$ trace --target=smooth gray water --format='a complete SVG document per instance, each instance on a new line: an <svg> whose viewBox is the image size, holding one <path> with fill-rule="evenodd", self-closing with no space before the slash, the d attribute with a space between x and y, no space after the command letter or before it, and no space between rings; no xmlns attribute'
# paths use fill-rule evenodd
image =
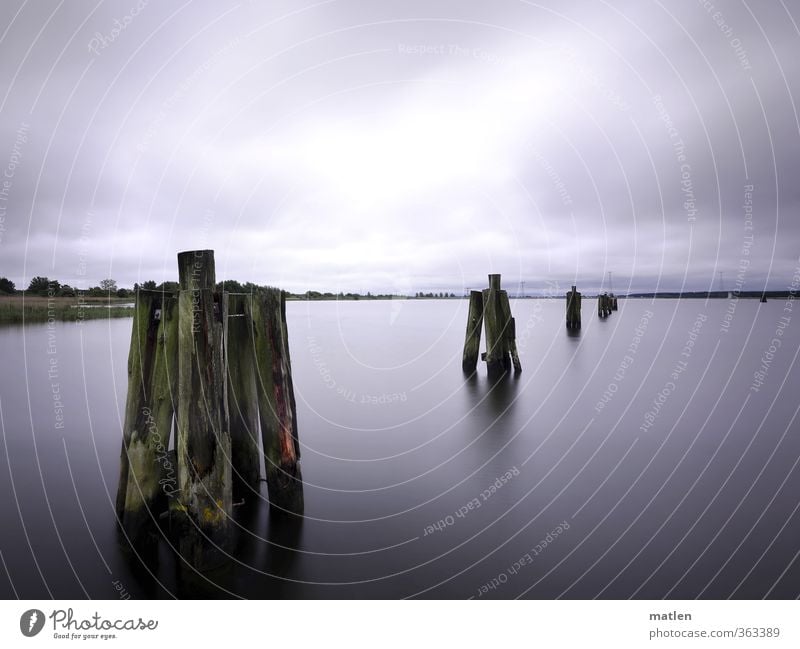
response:
<svg viewBox="0 0 800 649"><path fill-rule="evenodd" d="M294 528L270 519L265 505L257 508L242 524L236 563L227 571L191 585L177 579L173 556L164 548L158 567L127 561L116 544L114 508L131 319L0 328L0 406L2 417L0 592L4 597L116 598L119 585L134 597L193 596L296 597L611 598L796 597L800 594L799 458L798 422L800 317L781 301L621 300L619 313L598 321L593 300L584 300L582 331L570 336L564 326L564 300L526 300L513 302L523 373L491 385L481 365L475 378L465 380L460 367L467 304L464 300L288 303L288 318L305 481L306 519ZM763 359L768 372L755 381Z"/></svg>

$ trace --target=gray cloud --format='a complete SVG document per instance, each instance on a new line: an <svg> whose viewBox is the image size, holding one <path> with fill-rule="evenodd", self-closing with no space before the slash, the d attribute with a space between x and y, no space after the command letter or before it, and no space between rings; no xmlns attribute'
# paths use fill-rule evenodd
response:
<svg viewBox="0 0 800 649"><path fill-rule="evenodd" d="M753 239L745 288L782 287L797 264L800 134L796 109L799 77L797 11L789 4L710 6L710 2L534 3L440 2L188 3L184 6L126 0L120 2L5 5L1 7L0 164L14 163L5 201L0 201L0 273L23 285L35 274L92 284L109 275L122 284L174 278L176 251L200 246L216 248L219 276L281 285L289 289L416 291L480 286L489 271L503 272L511 286L524 280L529 290L545 289L548 281L594 287L612 270L618 288L708 288L720 269L733 277L743 253L745 187L753 184Z"/></svg>

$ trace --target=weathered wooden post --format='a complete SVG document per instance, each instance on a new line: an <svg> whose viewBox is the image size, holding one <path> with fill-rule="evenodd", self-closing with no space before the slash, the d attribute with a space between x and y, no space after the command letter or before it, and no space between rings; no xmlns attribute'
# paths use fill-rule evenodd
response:
<svg viewBox="0 0 800 649"><path fill-rule="evenodd" d="M157 539L156 521L162 510L161 504L165 496L173 499L178 491L177 470L168 453L173 418L178 370L178 325L177 300L174 295L141 290L136 293L131 343L128 359L128 387L120 467L120 476L116 500L116 512L120 527L132 545L137 548Z"/></svg>
<svg viewBox="0 0 800 649"><path fill-rule="evenodd" d="M231 543L230 524L232 507L231 446L227 401L227 373L223 348L223 308L220 295L215 293L215 271L213 250L183 252L178 254L179 278L179 302L177 444L178 471L180 490L180 510L186 514L181 523L179 542L180 553L194 568L202 570L223 562Z"/></svg>
<svg viewBox="0 0 800 649"><path fill-rule="evenodd" d="M250 294L223 293L225 307L224 320L224 334L225 354L228 370L228 402L231 442L231 455L234 493L237 497L247 495L249 489L257 485L260 478L260 456L258 422L258 406L255 364L255 349L253 341L253 320Z"/></svg>
<svg viewBox="0 0 800 649"><path fill-rule="evenodd" d="M598 316L603 317L607 317L611 312L611 301L607 293L598 295Z"/></svg>
<svg viewBox="0 0 800 649"><path fill-rule="evenodd" d="M470 291L469 312L466 331L462 360L462 368L465 373L472 374L476 369L480 351L481 330L483 323L483 295L481 291Z"/></svg>
<svg viewBox="0 0 800 649"><path fill-rule="evenodd" d="M567 302L566 309L566 327L572 329L581 329L581 294L577 290L575 285L573 285L570 291L567 292L566 297Z"/></svg>
<svg viewBox="0 0 800 649"><path fill-rule="evenodd" d="M515 320L511 314L510 305L507 291L501 290L499 293L499 299L503 322L503 326L505 337L505 342L506 348L510 354L515 373L521 372L521 367L516 344L516 335Z"/></svg>
<svg viewBox="0 0 800 649"><path fill-rule="evenodd" d="M489 274L489 288L483 290L483 297L484 315L483 319L486 336L486 352L482 354L482 358L487 364L487 372L491 379L501 376L510 370L513 363L516 372L522 371L517 353L515 338L515 325L511 316L507 293L500 288L501 282L501 274Z"/></svg>
<svg viewBox="0 0 800 649"><path fill-rule="evenodd" d="M293 514L302 514L304 507L295 404L288 348L288 338L285 323L285 295L278 289L268 288L253 297L254 340L257 363L256 369L258 401L269 498L273 510Z"/></svg>
<svg viewBox="0 0 800 649"><path fill-rule="evenodd" d="M501 312L499 307L500 275L496 274L489 274L489 288L483 290L484 315L484 325L486 337L486 350L482 355L482 359L486 362L488 375L493 378L498 377L510 369L503 331L503 324L501 320Z"/></svg>
<svg viewBox="0 0 800 649"><path fill-rule="evenodd" d="M609 297L610 297L610 310L613 311L617 311L618 309L617 297L612 293L611 293Z"/></svg>

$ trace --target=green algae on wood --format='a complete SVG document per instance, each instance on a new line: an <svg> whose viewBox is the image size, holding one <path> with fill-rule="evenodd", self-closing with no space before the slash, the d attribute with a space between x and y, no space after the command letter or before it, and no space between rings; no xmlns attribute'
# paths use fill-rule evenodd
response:
<svg viewBox="0 0 800 649"><path fill-rule="evenodd" d="M174 498L177 491L177 468L170 459L168 453L176 396L178 369L177 365L178 331L177 300L174 295L153 291L140 290L136 293L131 343L128 360L128 388L120 466L120 476L116 500L116 512L120 527L132 546L139 548L157 538L157 520L165 498Z"/></svg>
<svg viewBox="0 0 800 649"><path fill-rule="evenodd" d="M253 493L253 487L257 486L260 476L260 462L258 404L256 387L255 352L253 341L253 320L250 294L223 293L224 310L224 339L227 368L228 407L229 412L234 495L245 497Z"/></svg>
<svg viewBox="0 0 800 649"><path fill-rule="evenodd" d="M223 352L222 306L214 290L215 275L213 250L179 252L179 315L177 437L177 451L181 509L185 515L180 525L179 550L182 557L193 567L201 570L213 567L224 561L231 544L232 483L231 478L231 442L229 428L225 359Z"/></svg>
<svg viewBox="0 0 800 649"><path fill-rule="evenodd" d="M278 289L269 288L253 296L254 341L257 361L256 370L258 402L269 499L273 510L289 514L302 514L304 505L295 404L285 318L285 294Z"/></svg>
<svg viewBox="0 0 800 649"><path fill-rule="evenodd" d="M470 291L469 309L462 360L462 370L468 374L472 374L476 369L480 351L481 330L483 322L483 295L481 291Z"/></svg>

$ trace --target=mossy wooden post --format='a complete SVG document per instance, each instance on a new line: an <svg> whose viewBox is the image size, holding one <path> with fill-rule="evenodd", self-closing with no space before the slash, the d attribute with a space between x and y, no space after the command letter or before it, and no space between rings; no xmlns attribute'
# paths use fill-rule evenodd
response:
<svg viewBox="0 0 800 649"><path fill-rule="evenodd" d="M286 314L286 300L287 292L281 289L281 325L283 340L283 349L285 361L285 366L288 373L288 387L292 417L292 434L294 441L296 456L298 460L301 456L298 428L296 401L293 385L293 380L289 345L288 330Z"/></svg>
<svg viewBox="0 0 800 649"><path fill-rule="evenodd" d="M481 330L483 323L483 295L481 291L470 291L469 310L462 361L462 368L464 373L472 374L476 369L480 351Z"/></svg>
<svg viewBox="0 0 800 649"><path fill-rule="evenodd" d="M576 286L572 285L571 291L567 292L566 297L567 301L566 312L566 327L572 329L577 329L581 328L581 294L576 290Z"/></svg>
<svg viewBox="0 0 800 649"><path fill-rule="evenodd" d="M501 276L497 274L489 274L489 288L483 290L484 316L484 328L486 336L486 351L481 358L486 361L489 378L497 378L510 370L511 366L505 328L506 324L500 302L500 288Z"/></svg>
<svg viewBox="0 0 800 649"><path fill-rule="evenodd" d="M224 325L225 354L228 370L228 404L230 427L233 486L236 497L246 497L253 494L252 488L258 485L260 474L260 457L255 362L255 351L253 343L253 322L250 295L223 293L223 299L225 307Z"/></svg>
<svg viewBox="0 0 800 649"><path fill-rule="evenodd" d="M223 349L222 305L219 294L215 294L215 272L213 250L179 252L179 362L177 428L177 453L180 490L180 509L186 514L181 523L179 546L181 556L193 567L200 570L214 567L223 562L231 540L231 445L228 419L225 359Z"/></svg>
<svg viewBox="0 0 800 649"><path fill-rule="evenodd" d="M617 311L618 309L617 297L612 293L611 293L609 297L610 299L610 310L613 311Z"/></svg>
<svg viewBox="0 0 800 649"><path fill-rule="evenodd" d="M296 416L285 322L285 295L279 289L267 289L254 296L253 311L258 401L269 498L272 510L292 514L302 514L304 506L302 478L299 460Z"/></svg>
<svg viewBox="0 0 800 649"><path fill-rule="evenodd" d="M508 295L505 290L500 290L498 295L503 324L503 330L505 337L505 347L511 359L516 374L521 372L521 365L516 344L516 336L515 319L512 317Z"/></svg>
<svg viewBox="0 0 800 649"><path fill-rule="evenodd" d="M178 333L177 300L174 295L138 290L136 294L130 349L128 359L128 387L120 467L120 476L116 500L116 512L121 529L133 547L140 548L146 543L157 540L157 520L163 508L162 501L165 497L174 498L177 492L177 468L170 459L168 453L176 394Z"/></svg>

